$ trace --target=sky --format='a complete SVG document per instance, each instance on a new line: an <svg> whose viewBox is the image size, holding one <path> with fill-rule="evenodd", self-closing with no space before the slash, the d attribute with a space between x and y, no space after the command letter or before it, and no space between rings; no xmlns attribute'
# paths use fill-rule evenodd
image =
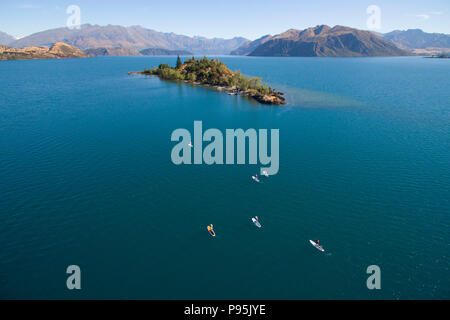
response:
<svg viewBox="0 0 450 320"><path fill-rule="evenodd" d="M66 12L69 5L77 5L80 9L81 23L104 25L109 24L127 26L138 25L159 31L195 36L230 38L240 36L253 40L267 34L279 34L291 28L300 29L325 24L330 26L343 25L360 29L368 29L367 21L371 15L366 10L371 5L378 6L380 14L377 26L380 29L371 29L383 33L398 29L402 30L419 28L427 32L450 33L450 0L393 0L389 1L383 0L310 0L306 1L300 0L192 0L188 1L172 0L129 0L125 1L103 0L0 0L0 30L17 37L21 37L52 28L65 27L70 14Z"/></svg>

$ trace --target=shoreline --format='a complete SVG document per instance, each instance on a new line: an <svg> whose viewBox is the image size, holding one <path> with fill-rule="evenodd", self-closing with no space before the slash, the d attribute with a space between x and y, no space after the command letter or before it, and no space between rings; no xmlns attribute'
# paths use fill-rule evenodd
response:
<svg viewBox="0 0 450 320"><path fill-rule="evenodd" d="M194 86L198 86L212 88L216 89L218 91L227 93L229 95L239 95L252 98L262 104L279 106L287 104L284 97L282 92L275 91L272 95L264 95L254 91L250 90L243 90L236 86L224 86L208 84L195 81L183 80L170 80L164 79L157 75L147 73L143 71L139 71L137 72L128 72L128 75L156 76L160 79L164 81L172 81L180 83L184 83L189 84Z"/></svg>

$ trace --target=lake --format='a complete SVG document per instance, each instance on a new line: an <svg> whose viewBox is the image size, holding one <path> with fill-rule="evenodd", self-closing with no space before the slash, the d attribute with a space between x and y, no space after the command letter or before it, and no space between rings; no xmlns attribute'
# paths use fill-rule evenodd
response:
<svg viewBox="0 0 450 320"><path fill-rule="evenodd" d="M175 64L176 57L110 57L64 60L0 61L0 297L12 299L315 299L450 299L450 60L413 57L379 58L268 58L218 57L233 70L241 70L242 74L262 77L264 82L285 93L288 105L279 107L266 106L242 97L229 95L206 88L162 81L155 77L131 76L126 73L166 63ZM171 133L179 127L193 131L194 120L202 120L204 128L280 129L280 166L278 174L255 183L250 176L259 172L260 165L173 165L170 155L175 143L170 140ZM68 291L66 267L77 264L81 269L81 290ZM379 265L381 273L381 290L369 290L366 285L367 266ZM318 251L308 242L319 238L325 252ZM205 227L212 223L217 236L212 239ZM250 220L256 214L263 228L257 229Z"/></svg>

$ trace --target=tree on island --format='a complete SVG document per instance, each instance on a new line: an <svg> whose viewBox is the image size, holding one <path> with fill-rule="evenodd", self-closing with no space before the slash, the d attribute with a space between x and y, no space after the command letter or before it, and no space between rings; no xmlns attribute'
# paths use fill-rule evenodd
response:
<svg viewBox="0 0 450 320"><path fill-rule="evenodd" d="M176 67L176 69L180 69L182 67L182 63L179 55L177 58Z"/></svg>

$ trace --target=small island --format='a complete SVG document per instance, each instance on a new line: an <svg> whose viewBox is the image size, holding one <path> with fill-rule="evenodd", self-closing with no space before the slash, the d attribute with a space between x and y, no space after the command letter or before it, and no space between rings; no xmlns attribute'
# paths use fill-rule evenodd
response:
<svg viewBox="0 0 450 320"><path fill-rule="evenodd" d="M272 105L282 105L286 103L284 98L282 97L283 93L275 91L274 89L261 83L261 78L242 76L240 71L232 71L222 62L216 59L209 59L205 57L199 59L191 58L182 63L180 57L177 57L176 67L172 67L167 64L161 64L157 67L138 72L130 72L130 74L154 75L164 80L177 81L181 81L195 85L201 85L215 88L218 90L226 92L231 95L239 95L251 97L261 103Z"/></svg>
<svg viewBox="0 0 450 320"><path fill-rule="evenodd" d="M442 53L438 55L433 55L428 58L431 58L447 59L449 59L450 58L450 54L446 53Z"/></svg>

